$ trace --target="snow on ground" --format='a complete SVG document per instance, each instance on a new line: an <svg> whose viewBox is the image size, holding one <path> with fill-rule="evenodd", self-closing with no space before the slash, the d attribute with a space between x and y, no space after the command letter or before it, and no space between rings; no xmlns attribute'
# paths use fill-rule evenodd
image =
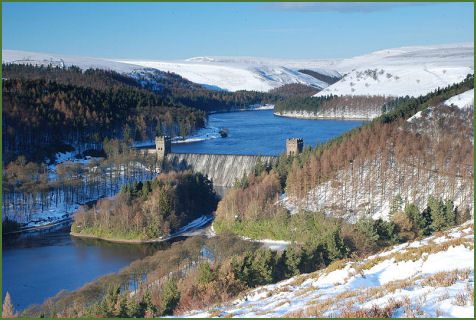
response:
<svg viewBox="0 0 476 320"><path fill-rule="evenodd" d="M114 179L106 188L81 188L78 192L82 192L83 203L72 202L66 195L64 191L53 190L49 192L47 196L49 199L48 204L42 203L43 199L36 193L31 201L28 215L21 214L19 215L9 211L2 214L22 224L21 231L50 226L71 220L75 211L84 203L97 200L104 197L114 196L119 191L121 186L126 183L133 183L134 179L126 176L126 169L123 164L118 168L109 168L102 174ZM83 165L86 172L80 176L82 180L89 170L94 171L98 167L89 167L88 162L98 159L88 156L81 158L76 158L77 151L62 153L57 153L55 163L47 166L49 182L58 180L56 168L59 164L67 162L72 164L79 163ZM156 175L143 165L137 162L130 162L130 167L144 172L143 176L150 180ZM21 197L17 196L12 202L3 204L13 211L19 211L15 208L22 208L24 204ZM101 177L97 177L92 184L101 184Z"/></svg>
<svg viewBox="0 0 476 320"><path fill-rule="evenodd" d="M208 126L207 127L200 129L194 134L190 136L188 136L184 139L181 138L183 137L177 137L172 139L172 143L176 144L185 143L190 143L219 138L221 137L220 133L219 133L221 129L216 127Z"/></svg>
<svg viewBox="0 0 476 320"><path fill-rule="evenodd" d="M464 43L447 45L406 47L382 50L349 59L342 59L331 66L347 76L320 92L315 96L322 96L331 94L340 95L359 95L416 96L423 95L438 88L462 81L468 74L474 74L474 43Z"/></svg>
<svg viewBox="0 0 476 320"><path fill-rule="evenodd" d="M314 66L313 60L287 60L247 57L219 57L213 58L201 57L184 60L170 61L136 60L117 60L102 58L85 57L11 50L2 50L2 62L7 63L42 65L50 65L64 67L75 65L83 69L94 68L106 69L129 74L136 78L140 75L146 79L147 74L158 70L176 73L189 80L211 89L232 91L247 90L266 91L290 83L300 83L320 88L328 87L328 84L313 77L296 71L305 68L327 75L337 77L342 76L334 70L319 69Z"/></svg>
<svg viewBox="0 0 476 320"><path fill-rule="evenodd" d="M320 88L327 87L328 84L311 76L286 67L281 65L274 65L269 62L261 64L258 61L252 64L242 63L233 60L225 62L217 60L199 60L187 59L189 60L169 61L125 60L119 60L116 62L125 63L129 63L155 69L176 73L189 80L196 83L223 89L230 91L246 90L265 91L291 83L299 83Z"/></svg>
<svg viewBox="0 0 476 320"><path fill-rule="evenodd" d="M239 237L243 239L243 240L260 243L265 247L270 249L274 251L280 251L286 249L291 243L291 241L280 240L264 239L252 239L247 237L241 236Z"/></svg>
<svg viewBox="0 0 476 320"><path fill-rule="evenodd" d="M177 230L175 233L169 235L167 238L168 239L196 230L202 227L214 219L214 215L204 215L192 221L186 225Z"/></svg>
<svg viewBox="0 0 476 320"><path fill-rule="evenodd" d="M433 108L430 107L422 111L419 111L415 114L409 118L408 117L407 122L412 122L416 120L417 119L421 118L423 115L424 114L428 116L430 115L433 109Z"/></svg>
<svg viewBox="0 0 476 320"><path fill-rule="evenodd" d="M417 96L462 80L469 73L474 73L474 43L463 43L446 45L406 47L376 51L365 55L344 59L281 59L250 57L197 57L184 60L166 61L124 59L119 60L61 55L9 50L2 50L2 61L8 63L52 64L62 66L76 65L84 69L93 67L113 70L134 75L152 72L156 70L174 72L189 80L210 88L233 91L242 90L266 91L289 83L299 83L324 89L316 95L340 94L362 95ZM339 77L346 74L344 78L330 86L326 83L306 74L297 71L302 69L309 69L328 76Z"/></svg>
<svg viewBox="0 0 476 320"><path fill-rule="evenodd" d="M286 193L280 194L278 204L280 204L286 208L291 214L295 214L299 212L299 207L293 203Z"/></svg>
<svg viewBox="0 0 476 320"><path fill-rule="evenodd" d="M354 318L356 310L388 307L392 317L444 317L473 318L474 314L473 300L474 288L474 221L472 220L460 226L428 238L398 245L382 252L358 261L344 260L336 262L325 269L308 274L303 274L275 284L259 287L244 294L236 300L212 307L207 310L199 310L186 313L183 317L268 317L338 317L344 315Z"/></svg>
<svg viewBox="0 0 476 320"><path fill-rule="evenodd" d="M255 105L249 106L251 107L245 110L250 111L268 110L272 110L274 109L274 105L273 104L269 104L261 105L257 104L259 105Z"/></svg>
<svg viewBox="0 0 476 320"><path fill-rule="evenodd" d="M343 110L335 110L320 111L310 112L302 110L298 111L288 111L274 112L274 115L278 116L295 118L304 119L335 119L358 120L370 120L375 118L381 115L381 111L380 108L376 108L373 110L368 110L364 112L354 110L347 108Z"/></svg>
<svg viewBox="0 0 476 320"><path fill-rule="evenodd" d="M444 104L449 106L453 105L461 109L466 108L474 108L474 89L472 89L467 91L453 97L445 101Z"/></svg>
<svg viewBox="0 0 476 320"><path fill-rule="evenodd" d="M41 66L40 65L46 66L50 64L54 66L65 67L76 66L84 70L91 68L95 68L115 71L121 73L131 73L137 70L142 70L145 68L129 63L122 63L114 61L108 59L88 57L57 54L43 53L14 50L8 50L2 49L2 63L29 64Z"/></svg>
<svg viewBox="0 0 476 320"><path fill-rule="evenodd" d="M459 94L454 96L444 102L445 105L450 106L455 106L461 109L470 108L474 108L474 89L472 89ZM409 122L412 122L417 119L421 118L423 114L430 115L433 109L434 108L430 107L422 111L418 111L415 115L406 120Z"/></svg>
<svg viewBox="0 0 476 320"><path fill-rule="evenodd" d="M403 199L404 203L414 203L421 211L426 208L430 195L437 195L443 199L452 198L455 206L462 210L474 211L474 183L470 180L460 177L456 177L454 185L448 183L448 176L429 170L420 168L409 162L392 162L392 170L386 170L384 179L381 170L381 159L378 155L375 159L368 159L356 165L347 167L337 172L334 178L323 182L315 186L301 198L286 194L281 196L279 203L292 213L296 213L300 209L312 212L317 212L321 211L330 216L342 218L351 223L356 223L360 217L371 217L377 219L389 220L389 214L393 199L398 195ZM359 172L359 183L353 183L354 172ZM417 184L412 178L417 176L420 171L426 174L420 174ZM369 182L373 187L369 193Z"/></svg>
<svg viewBox="0 0 476 320"><path fill-rule="evenodd" d="M219 133L221 129L216 127L209 126L200 129L194 134L188 136L184 139L181 137L175 137L171 139L171 143L174 144L191 143L208 140L219 138L221 137L220 133ZM155 146L155 140L145 140L138 142L134 142L134 147L139 148L151 147Z"/></svg>

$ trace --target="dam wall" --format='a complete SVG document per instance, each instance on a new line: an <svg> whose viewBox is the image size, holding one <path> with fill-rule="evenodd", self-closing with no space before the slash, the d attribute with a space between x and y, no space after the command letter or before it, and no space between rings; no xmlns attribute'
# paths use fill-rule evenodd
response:
<svg viewBox="0 0 476 320"><path fill-rule="evenodd" d="M210 179L215 186L228 187L233 187L235 180L242 178L243 174L248 174L254 169L260 157L263 163L273 164L278 158L275 156L239 155L217 154L203 154L181 153L168 153L166 157L168 165L168 169L179 170L185 170L190 169L195 172L199 172Z"/></svg>

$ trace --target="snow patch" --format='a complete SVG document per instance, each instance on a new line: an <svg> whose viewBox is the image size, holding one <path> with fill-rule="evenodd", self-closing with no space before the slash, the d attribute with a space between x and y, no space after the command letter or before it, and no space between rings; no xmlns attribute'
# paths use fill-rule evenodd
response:
<svg viewBox="0 0 476 320"><path fill-rule="evenodd" d="M470 108L474 108L474 89L471 89L455 96L445 101L444 104L448 105L449 106L453 105L461 109Z"/></svg>

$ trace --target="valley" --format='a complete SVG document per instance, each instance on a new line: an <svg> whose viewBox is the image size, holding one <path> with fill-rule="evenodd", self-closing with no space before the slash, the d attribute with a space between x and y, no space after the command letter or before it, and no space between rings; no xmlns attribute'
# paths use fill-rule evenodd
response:
<svg viewBox="0 0 476 320"><path fill-rule="evenodd" d="M98 58L2 49L2 295L7 315L26 317L260 317L473 317L474 298L474 47L473 43L391 48L343 59L287 59L239 56L203 56L178 60ZM286 141L298 137L293 148Z"/></svg>

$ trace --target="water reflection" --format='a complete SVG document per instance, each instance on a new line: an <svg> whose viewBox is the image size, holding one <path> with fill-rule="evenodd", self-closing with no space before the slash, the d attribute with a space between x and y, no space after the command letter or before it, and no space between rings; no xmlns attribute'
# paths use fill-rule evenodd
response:
<svg viewBox="0 0 476 320"><path fill-rule="evenodd" d="M116 272L128 265L133 261L170 247L170 242L137 245L113 243L92 239L82 239L69 236L69 225L49 232L43 230L3 238L2 277L2 300L8 290L16 309L23 309L34 303L42 303L45 298L53 296L62 289L73 290L98 277L107 273Z"/></svg>

